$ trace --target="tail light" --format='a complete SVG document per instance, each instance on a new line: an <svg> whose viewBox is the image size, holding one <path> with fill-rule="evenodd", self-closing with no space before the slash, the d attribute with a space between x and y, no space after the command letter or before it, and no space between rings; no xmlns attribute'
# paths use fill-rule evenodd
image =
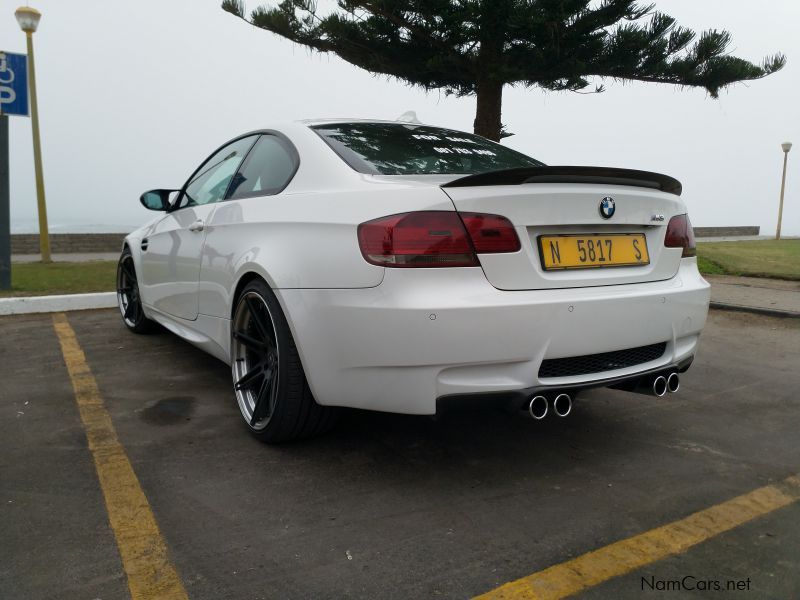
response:
<svg viewBox="0 0 800 600"><path fill-rule="evenodd" d="M371 264L390 267L456 267L479 266L476 253L517 252L521 246L512 224L505 217L475 213L458 213L450 211L419 211L389 216L362 223L358 228L359 245L363 256Z"/></svg>
<svg viewBox="0 0 800 600"><path fill-rule="evenodd" d="M696 244L692 225L687 214L673 216L668 224L664 243L665 247L683 248L682 257L691 257L696 256Z"/></svg>
<svg viewBox="0 0 800 600"><path fill-rule="evenodd" d="M519 251L521 247L519 239L513 226L507 218L497 215L474 213L459 213L466 227L475 250L478 254L499 253L509 253Z"/></svg>

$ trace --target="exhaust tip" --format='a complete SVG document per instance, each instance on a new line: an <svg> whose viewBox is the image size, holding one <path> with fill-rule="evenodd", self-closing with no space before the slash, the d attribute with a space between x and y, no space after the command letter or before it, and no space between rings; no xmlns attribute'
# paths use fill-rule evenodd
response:
<svg viewBox="0 0 800 600"><path fill-rule="evenodd" d="M663 397L667 392L667 386L668 386L666 377L662 376L659 376L654 379L652 389L654 394L658 397Z"/></svg>
<svg viewBox="0 0 800 600"><path fill-rule="evenodd" d="M557 395L553 402L553 409L555 414L560 417L566 417L572 412L572 399L568 394L564 393Z"/></svg>
<svg viewBox="0 0 800 600"><path fill-rule="evenodd" d="M543 396L534 396L530 401L528 411L531 417L536 420L541 420L545 418L548 412L549 405L547 399Z"/></svg>
<svg viewBox="0 0 800 600"><path fill-rule="evenodd" d="M667 378L667 388L670 393L675 393L679 391L680 387L680 380L679 376L677 372L672 372Z"/></svg>

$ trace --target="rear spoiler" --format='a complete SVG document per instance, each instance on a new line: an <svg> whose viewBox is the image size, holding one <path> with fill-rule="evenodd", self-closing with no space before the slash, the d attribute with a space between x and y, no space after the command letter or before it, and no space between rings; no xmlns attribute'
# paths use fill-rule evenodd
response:
<svg viewBox="0 0 800 600"><path fill-rule="evenodd" d="M525 184L530 183L583 183L630 186L655 189L680 196L682 192L682 185L677 179L653 172L616 168L579 166L543 166L500 170L471 175L454 180L442 185L442 188Z"/></svg>

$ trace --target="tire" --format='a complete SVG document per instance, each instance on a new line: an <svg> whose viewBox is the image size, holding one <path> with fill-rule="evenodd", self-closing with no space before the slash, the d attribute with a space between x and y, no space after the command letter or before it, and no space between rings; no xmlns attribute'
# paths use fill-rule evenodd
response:
<svg viewBox="0 0 800 600"><path fill-rule="evenodd" d="M143 310L135 267L130 249L126 245L118 262L117 275L117 295L118 305L123 322L129 331L138 334L149 333L157 329L156 323L147 318Z"/></svg>
<svg viewBox="0 0 800 600"><path fill-rule="evenodd" d="M263 280L255 279L246 285L237 298L231 324L231 365L234 390L240 411L249 430L260 441L271 444L307 438L322 434L334 426L338 413L337 408L318 405L312 395L288 323L274 294Z"/></svg>

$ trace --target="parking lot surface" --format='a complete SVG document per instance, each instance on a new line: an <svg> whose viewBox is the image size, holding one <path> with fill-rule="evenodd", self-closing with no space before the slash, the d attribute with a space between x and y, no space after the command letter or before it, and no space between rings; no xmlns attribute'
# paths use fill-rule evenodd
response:
<svg viewBox="0 0 800 600"><path fill-rule="evenodd" d="M191 599L246 598L469 598L768 486L779 485L800 470L800 325L799 321L712 311L694 367L682 377L680 394L661 399L605 389L580 396L570 417L534 422L491 411L456 413L442 420L351 411L332 433L311 441L271 447L249 437L234 402L228 367L166 332L144 337L128 334L114 311L84 311L66 315L146 501L157 522L172 565ZM51 314L0 318L0 599L130 598L127 573L104 498L115 493L98 479L97 450L89 447L68 365ZM586 598L690 597L721 598L733 595L703 589L662 591L648 587L680 580L750 581L732 597L783 598L800 597L800 502L771 507L756 503L764 514L622 575L600 569L598 582L581 593Z"/></svg>

